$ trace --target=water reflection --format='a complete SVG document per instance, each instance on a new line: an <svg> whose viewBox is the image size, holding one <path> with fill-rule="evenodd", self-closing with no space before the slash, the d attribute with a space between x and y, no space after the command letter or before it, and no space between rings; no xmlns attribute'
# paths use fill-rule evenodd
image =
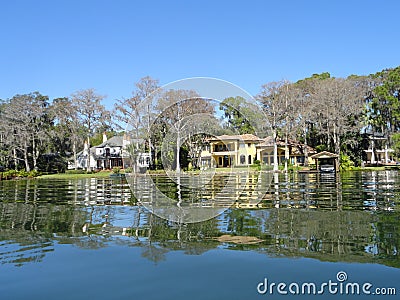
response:
<svg viewBox="0 0 400 300"><path fill-rule="evenodd" d="M98 249L117 244L141 248L143 258L156 262L163 261L169 251L181 250L190 255L200 254L216 248L223 248L235 250L251 250L271 256L284 257L310 257L325 261L374 262L399 268L400 226L399 202L400 184L397 171L363 173L357 172L330 177L320 176L316 174L296 174L275 176L270 188L260 205L249 207L250 200L246 198L246 192L238 195L233 206L217 217L201 223L184 224L174 223L151 214L143 207L137 204L124 180L101 179L0 181L0 264L24 265L29 262L41 262L48 253L56 250L58 244L71 244L82 249ZM250 237L262 240L256 243L248 243L239 237ZM219 239L223 235L233 235L238 242ZM243 191L242 181L238 181L239 188ZM165 179L159 178L160 187ZM165 185L165 190L172 187Z"/></svg>
<svg viewBox="0 0 400 300"><path fill-rule="evenodd" d="M191 223L208 220L220 214L233 205L233 204L250 207L257 206L262 199L269 187L271 177L272 173L257 173L239 172L237 173L220 173L210 177L209 174L191 175L186 174L174 177L162 176L153 176L153 179L150 175L128 176L127 179L132 189L134 196L137 197L141 204L158 216L179 223Z"/></svg>

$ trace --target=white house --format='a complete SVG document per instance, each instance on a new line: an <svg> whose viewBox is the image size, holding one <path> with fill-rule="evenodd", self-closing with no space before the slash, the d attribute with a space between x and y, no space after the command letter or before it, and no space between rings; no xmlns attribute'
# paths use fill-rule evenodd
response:
<svg viewBox="0 0 400 300"><path fill-rule="evenodd" d="M366 159L363 164L389 164L395 162L394 154L394 150L388 146L388 140L386 136L380 133L374 133L368 135L369 141L369 145L368 149L364 150Z"/></svg>
<svg viewBox="0 0 400 300"><path fill-rule="evenodd" d="M87 142L85 142L83 150L77 154L77 163L76 167L73 160L69 162L68 169L75 169L75 167L79 169L87 169L88 163L91 170L107 169L111 169L115 167L125 168L129 167L133 167L132 160L128 152L129 145L139 143L143 143L143 140L134 140L134 141L125 135L121 136L115 136L109 139L107 137L105 133L103 135L103 142L99 145L91 147L89 151ZM136 165L142 168L147 168L150 163L150 159L148 153L140 153L136 155Z"/></svg>

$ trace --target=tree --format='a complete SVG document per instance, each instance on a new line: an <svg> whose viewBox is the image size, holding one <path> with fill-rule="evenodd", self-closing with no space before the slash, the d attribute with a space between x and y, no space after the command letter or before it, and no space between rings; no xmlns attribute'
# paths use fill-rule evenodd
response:
<svg viewBox="0 0 400 300"><path fill-rule="evenodd" d="M200 167L201 153L206 143L208 138L210 138L213 133L220 133L220 125L219 121L215 117L210 114L201 114L196 117L192 119L188 119L188 122L184 129L188 130L182 134L187 137L184 141L184 143L187 147L189 156L192 163L193 167L198 168Z"/></svg>
<svg viewBox="0 0 400 300"><path fill-rule="evenodd" d="M208 114L213 115L214 111L214 106L207 100L199 97L197 93L191 90L168 90L161 95L157 108L159 112L159 117L168 129L168 137L164 143L168 146L173 142L175 149L174 153L175 161L175 168L177 173L179 174L181 169L180 162L180 149L184 140L183 138L183 134L192 123L192 121L195 115L204 114Z"/></svg>
<svg viewBox="0 0 400 300"><path fill-rule="evenodd" d="M308 166L308 145L314 144L313 147L317 146L316 141L315 133L318 132L315 128L323 129L322 123L325 119L325 115L322 115L323 107L313 96L321 80L329 79L332 76L327 72L319 74L315 74L302 80L297 81L293 86L297 94L294 105L297 108L293 111L296 123L300 129L299 135L300 135L303 144L304 160L304 165ZM329 139L327 139L327 140L329 144Z"/></svg>
<svg viewBox="0 0 400 300"><path fill-rule="evenodd" d="M23 161L27 172L31 170L30 159L32 159L33 168L37 170L37 160L46 148L46 143L49 139L49 131L52 121L49 115L49 106L48 97L42 95L38 92L27 94L17 95L4 103L3 106L1 125L2 131L7 133L4 143L8 145L8 149L14 161L15 168L18 168L18 161ZM22 159L20 156L22 153Z"/></svg>
<svg viewBox="0 0 400 300"><path fill-rule="evenodd" d="M78 146L82 145L86 137L85 130L78 117L78 109L71 99L66 97L54 99L50 109L55 121L55 125L52 130L53 146L57 152L60 152L63 156L67 156L71 151L73 155L75 169L77 166L77 152Z"/></svg>
<svg viewBox="0 0 400 300"><path fill-rule="evenodd" d="M255 130L250 121L246 116L253 116L253 111L249 106L244 98L239 96L234 97L230 97L223 100L220 104L219 109L224 112L224 116L227 120L227 128L231 129L233 132L237 132L240 134L254 134Z"/></svg>
<svg viewBox="0 0 400 300"><path fill-rule="evenodd" d="M400 130L400 67L384 70L375 74L372 76L375 86L368 100L367 112L368 118L368 122L374 131L382 133L388 137L388 138L395 133Z"/></svg>
<svg viewBox="0 0 400 300"><path fill-rule="evenodd" d="M71 95L71 99L73 106L76 110L78 118L82 124L85 128L87 143L89 151L90 151L90 138L93 134L96 128L101 125L110 120L110 114L100 102L105 98L103 96L96 94L94 89L88 89L84 90L81 90ZM90 171L90 154L89 152L88 159L87 170Z"/></svg>
<svg viewBox="0 0 400 300"><path fill-rule="evenodd" d="M141 136L146 136L148 145L149 156L152 162L153 145L151 137L152 116L154 115L153 101L157 90L159 87L159 81L148 76L147 76L140 79L135 85L135 89L132 93L132 97L126 99L118 100L114 107L113 114L118 122L116 125L122 129L126 129L129 123L132 128L137 142L136 149L139 150L139 146L138 141Z"/></svg>
<svg viewBox="0 0 400 300"><path fill-rule="evenodd" d="M335 153L340 155L342 142L341 138L350 131L360 131L362 124L361 114L363 113L366 93L364 88L358 84L357 80L352 78L345 79L341 78L330 78L321 80L315 85L312 98L319 112L320 131L325 130L328 141L332 138Z"/></svg>
<svg viewBox="0 0 400 300"><path fill-rule="evenodd" d="M291 87L294 89L294 93L297 95L294 100L293 106L297 108L293 112L293 116L298 127L299 128L298 132L301 138L303 144L304 162L304 166L308 166L308 138L309 132L308 127L312 122L313 112L314 112L313 108L313 104L310 93L306 87L301 86L296 83Z"/></svg>
<svg viewBox="0 0 400 300"><path fill-rule="evenodd" d="M278 161L277 142L279 129L282 128L285 122L289 108L286 97L283 91L284 91L288 83L284 81L278 82L273 82L262 85L260 93L256 97L263 106L265 114L267 118L272 131L273 138L274 158L274 171L278 171Z"/></svg>

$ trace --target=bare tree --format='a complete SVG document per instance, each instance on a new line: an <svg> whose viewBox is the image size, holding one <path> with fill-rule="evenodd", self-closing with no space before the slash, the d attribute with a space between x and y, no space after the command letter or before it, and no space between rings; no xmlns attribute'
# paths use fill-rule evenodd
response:
<svg viewBox="0 0 400 300"><path fill-rule="evenodd" d="M217 133L221 131L221 125L216 117L211 115L211 110L209 114L201 114L193 118L189 119L187 124L185 127L186 131L183 135L187 137L184 142L187 146L188 150L188 154L191 160L193 167L200 167L201 153L205 145L207 140L211 135L213 133Z"/></svg>
<svg viewBox="0 0 400 300"><path fill-rule="evenodd" d="M210 104L210 102L205 99L199 97L197 93L191 90L168 90L161 97L157 107L160 113L159 118L162 119L169 129L170 137L175 140L175 155L176 172L179 174L181 170L180 161L180 149L184 140L183 138L183 134L188 127L192 124L193 116L197 114L210 114L214 112L214 106ZM168 142L173 142L172 140Z"/></svg>
<svg viewBox="0 0 400 300"><path fill-rule="evenodd" d="M87 89L85 90L81 90L73 94L72 94L71 98L73 105L76 109L77 115L82 124L86 128L86 133L87 143L89 151L87 169L89 172L90 168L90 138L93 134L95 129L102 124L110 119L110 114L100 102L106 97L96 94L94 89Z"/></svg>
<svg viewBox="0 0 400 300"><path fill-rule="evenodd" d="M293 110L293 115L296 123L299 129L299 133L303 138L304 165L308 167L308 146L309 124L313 123L314 116L316 116L315 106L313 100L311 96L313 92L312 87L308 81L303 81L292 85L293 91L296 96L294 98L294 107L297 108Z"/></svg>
<svg viewBox="0 0 400 300"><path fill-rule="evenodd" d="M75 170L77 167L77 150L80 145L82 145L85 138L85 133L78 117L78 113L76 105L68 98L60 98L54 99L51 108L51 112L55 120L58 130L53 130L52 135L59 141L66 141L67 145L65 146L70 148L72 151L74 162Z"/></svg>
<svg viewBox="0 0 400 300"><path fill-rule="evenodd" d="M336 154L340 155L342 141L341 140L342 136L349 131L359 130L363 124L360 116L364 109L365 98L365 89L361 86L357 84L356 80L339 78L327 78L329 79L319 80L315 87L312 97L320 112L320 122L323 127L319 129L325 128L329 140L332 138L334 149Z"/></svg>
<svg viewBox="0 0 400 300"><path fill-rule="evenodd" d="M153 148L150 131L152 123L152 117L154 114L153 99L156 95L156 92L159 87L159 81L148 76L147 76L140 79L135 85L135 89L132 93L132 97L127 99L117 100L117 102L114 106L114 116L119 123L115 124L122 129L126 129L127 124L131 125L135 134L136 142L142 135L147 137L149 156L152 164L152 156ZM138 141L135 149L139 149Z"/></svg>
<svg viewBox="0 0 400 300"><path fill-rule="evenodd" d="M273 82L262 85L260 93L255 97L263 106L266 117L267 116L272 132L273 137L274 159L274 171L278 171L278 156L277 145L278 135L279 129L283 127L285 123L288 111L287 96L284 92L285 88L288 83L285 81L278 82Z"/></svg>

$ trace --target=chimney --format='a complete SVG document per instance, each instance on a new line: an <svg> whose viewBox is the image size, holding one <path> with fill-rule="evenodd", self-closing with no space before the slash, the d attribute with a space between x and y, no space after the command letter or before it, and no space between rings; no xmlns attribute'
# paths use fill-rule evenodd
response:
<svg viewBox="0 0 400 300"><path fill-rule="evenodd" d="M88 150L88 144L86 140L85 139L84 146L84 150Z"/></svg>
<svg viewBox="0 0 400 300"><path fill-rule="evenodd" d="M103 142L104 144L107 140L106 132L103 132Z"/></svg>

